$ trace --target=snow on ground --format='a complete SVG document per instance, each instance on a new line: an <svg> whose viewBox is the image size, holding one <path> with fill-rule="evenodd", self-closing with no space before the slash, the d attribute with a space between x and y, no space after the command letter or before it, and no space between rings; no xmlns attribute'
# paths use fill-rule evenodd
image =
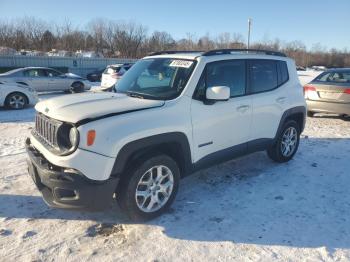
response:
<svg viewBox="0 0 350 262"><path fill-rule="evenodd" d="M92 213L52 209L46 206L26 171L24 140L33 126L34 109L26 109L22 111L0 111L0 261L199 261L226 260L245 261L350 261L350 200L349 187L350 121L333 116L323 115L307 119L307 125L301 140L299 151L293 160L284 164L276 164L269 160L263 151L204 170L182 180L176 200L168 213L152 221L142 224L130 223L121 213L116 204L104 212Z"/></svg>

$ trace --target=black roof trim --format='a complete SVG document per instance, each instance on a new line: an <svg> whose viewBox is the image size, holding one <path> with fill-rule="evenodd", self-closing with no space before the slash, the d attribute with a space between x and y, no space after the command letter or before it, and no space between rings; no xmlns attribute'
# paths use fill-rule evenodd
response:
<svg viewBox="0 0 350 262"><path fill-rule="evenodd" d="M287 57L286 54L285 54L281 52L268 50L252 49L214 49L216 50L211 50L206 52L201 55L203 56L207 56L220 55L231 54L235 52L258 53L262 53L268 55L276 56Z"/></svg>
<svg viewBox="0 0 350 262"><path fill-rule="evenodd" d="M154 52L147 55L149 56L153 56L167 54L179 54L184 53L182 54L191 53L202 53L205 51L193 50L186 50L178 51L174 50L170 50L168 51L162 51Z"/></svg>

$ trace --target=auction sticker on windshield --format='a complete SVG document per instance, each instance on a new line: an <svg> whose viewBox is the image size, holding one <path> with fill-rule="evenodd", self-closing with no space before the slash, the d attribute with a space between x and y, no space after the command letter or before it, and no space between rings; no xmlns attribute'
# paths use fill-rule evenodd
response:
<svg viewBox="0 0 350 262"><path fill-rule="evenodd" d="M170 64L169 66L173 67L177 67L188 68L193 64L193 61L181 60L173 60Z"/></svg>

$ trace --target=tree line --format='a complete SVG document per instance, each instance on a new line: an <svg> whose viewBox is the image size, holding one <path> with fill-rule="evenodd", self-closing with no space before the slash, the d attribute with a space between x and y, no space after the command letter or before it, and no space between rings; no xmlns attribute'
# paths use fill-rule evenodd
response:
<svg viewBox="0 0 350 262"><path fill-rule="evenodd" d="M170 50L207 50L221 48L246 48L245 39L241 34L224 32L214 36L206 35L198 37L188 32L183 39L175 40L168 32L160 31L156 31L149 33L146 26L133 22L128 22L100 19L93 19L87 25L82 28L75 26L68 20L60 24L52 24L36 18L30 17L25 18L13 20L0 20L0 46L9 47L18 50L26 49L47 52L53 49L70 51L74 52L78 50L93 51L101 53L106 57L139 58L144 56L153 51ZM273 40L266 40L252 43L251 48L272 50L285 52L289 56L296 60L297 65L306 67L316 65L320 65L328 67L350 67L350 52L347 50L327 49L318 44L309 49L300 41L284 42L278 39Z"/></svg>

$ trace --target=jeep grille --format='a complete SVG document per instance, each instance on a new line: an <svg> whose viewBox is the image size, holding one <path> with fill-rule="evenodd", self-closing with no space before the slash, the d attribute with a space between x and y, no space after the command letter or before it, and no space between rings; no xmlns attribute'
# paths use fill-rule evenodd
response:
<svg viewBox="0 0 350 262"><path fill-rule="evenodd" d="M45 143L52 147L58 147L57 140L57 131L60 126L62 123L56 120L52 119L49 118L40 113L36 113L35 124L35 132L34 132L37 137Z"/></svg>

